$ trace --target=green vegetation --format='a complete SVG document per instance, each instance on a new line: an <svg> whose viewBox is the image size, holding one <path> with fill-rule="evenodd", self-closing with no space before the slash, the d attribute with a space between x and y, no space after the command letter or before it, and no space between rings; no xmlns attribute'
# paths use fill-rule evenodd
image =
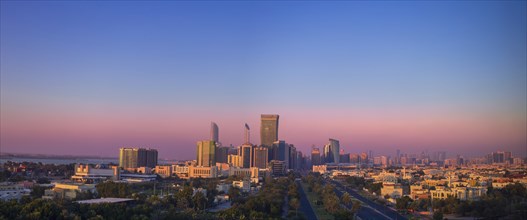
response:
<svg viewBox="0 0 527 220"><path fill-rule="evenodd" d="M306 193L310 202L314 209L318 219L353 219L355 212L360 208L360 204L355 204L354 202L355 209L350 210L341 205L341 199L336 195L334 186L328 184L324 184L322 178L319 174L315 173L310 173L304 180L307 186L303 183L304 190L307 187ZM342 203L344 204L348 203L351 204L351 198L347 199L344 193ZM313 200L315 204L313 206Z"/></svg>

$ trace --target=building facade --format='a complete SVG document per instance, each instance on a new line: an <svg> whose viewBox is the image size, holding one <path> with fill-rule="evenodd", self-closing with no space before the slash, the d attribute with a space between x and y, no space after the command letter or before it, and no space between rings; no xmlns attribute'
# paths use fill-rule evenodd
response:
<svg viewBox="0 0 527 220"><path fill-rule="evenodd" d="M152 168L156 166L158 161L158 153L156 149L134 148L120 148L119 161L119 167L126 169L134 169L140 167L148 167Z"/></svg>
<svg viewBox="0 0 527 220"><path fill-rule="evenodd" d="M268 148L264 147L258 147L254 148L254 162L253 166L258 168L263 169L267 168L268 160Z"/></svg>
<svg viewBox="0 0 527 220"><path fill-rule="evenodd" d="M260 131L261 145L266 146L268 147L273 145L274 142L278 141L278 131L279 119L279 115L274 115L262 114L261 117L261 124Z"/></svg>
<svg viewBox="0 0 527 220"><path fill-rule="evenodd" d="M198 141L197 144L197 166L210 167L215 165L216 164L215 157L215 151L216 145L215 147L215 142L211 140L205 140L203 141Z"/></svg>

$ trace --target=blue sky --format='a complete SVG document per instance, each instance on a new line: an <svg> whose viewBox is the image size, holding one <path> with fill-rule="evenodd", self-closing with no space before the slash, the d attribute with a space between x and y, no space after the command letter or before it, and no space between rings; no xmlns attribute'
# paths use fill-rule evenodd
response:
<svg viewBox="0 0 527 220"><path fill-rule="evenodd" d="M277 112L319 108L318 114L331 114L331 109L397 109L401 111L423 108L479 115L509 121L527 122L526 51L526 1L446 2L264 2L120 2L37 2L1 1L1 76L2 118L15 118L43 110L54 111L58 116L63 111L77 112L82 109L104 110L111 107L133 109L155 106L177 112L179 108L197 109L219 106L227 112L245 112L256 117L263 111ZM12 119L11 124L4 124L2 133L7 140L12 133L22 132L15 129L16 120ZM516 151L526 149L525 137L504 145ZM1 144L12 149L32 144L8 140ZM327 137L315 137L324 142ZM308 140L300 145L310 146ZM196 114L188 117L204 117Z"/></svg>

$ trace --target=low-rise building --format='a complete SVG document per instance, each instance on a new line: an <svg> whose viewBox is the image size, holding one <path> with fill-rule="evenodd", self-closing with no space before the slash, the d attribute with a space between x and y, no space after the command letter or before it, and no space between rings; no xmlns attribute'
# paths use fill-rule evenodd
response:
<svg viewBox="0 0 527 220"><path fill-rule="evenodd" d="M216 178L218 177L217 172L217 168L216 166L206 167L193 166L189 166L189 178Z"/></svg>
<svg viewBox="0 0 527 220"><path fill-rule="evenodd" d="M155 173L159 175L164 178L170 177L172 174L172 165L159 165L155 167Z"/></svg>
<svg viewBox="0 0 527 220"><path fill-rule="evenodd" d="M94 167L90 165L86 164L76 164L75 169L75 174L70 178L74 181L79 183L94 184L107 180L111 180L116 181L120 180L120 170L118 166L112 166L106 167L102 165L98 165Z"/></svg>
<svg viewBox="0 0 527 220"><path fill-rule="evenodd" d="M243 192L249 192L250 190L250 182L248 181L233 181L232 185L233 187L238 188Z"/></svg>
<svg viewBox="0 0 527 220"><path fill-rule="evenodd" d="M48 199L75 199L82 193L95 193L96 191L95 184L73 183L55 183L55 186L51 189L45 190L44 196L41 198Z"/></svg>
<svg viewBox="0 0 527 220"><path fill-rule="evenodd" d="M6 182L2 182L4 183L0 183L0 200L1 200L5 201L14 199L18 200L22 198L24 196L29 196L31 191L31 189L27 188L22 184Z"/></svg>

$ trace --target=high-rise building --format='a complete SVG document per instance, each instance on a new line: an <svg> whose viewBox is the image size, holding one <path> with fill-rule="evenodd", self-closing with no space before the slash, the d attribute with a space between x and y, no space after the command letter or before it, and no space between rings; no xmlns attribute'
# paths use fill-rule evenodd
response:
<svg viewBox="0 0 527 220"><path fill-rule="evenodd" d="M274 150L273 160L275 160L284 161L285 163L286 169L289 164L290 151L289 147L290 148L289 144L282 140L281 140L273 143L273 152Z"/></svg>
<svg viewBox="0 0 527 220"><path fill-rule="evenodd" d="M158 159L158 153L156 149L134 148L120 148L119 161L119 166L125 169L131 169L141 167L148 167L153 168L157 165Z"/></svg>
<svg viewBox="0 0 527 220"><path fill-rule="evenodd" d="M202 141L198 141L197 144L197 166L209 167L214 166L216 165L215 158L215 151L216 145L214 141L210 140L206 140Z"/></svg>
<svg viewBox="0 0 527 220"><path fill-rule="evenodd" d="M249 144L245 144L240 147L240 155L242 159L242 167L245 168L249 168L252 166L253 160L253 146Z"/></svg>
<svg viewBox="0 0 527 220"><path fill-rule="evenodd" d="M228 162L231 166L238 167L242 167L242 159L240 155L234 154L229 154L228 157Z"/></svg>
<svg viewBox="0 0 527 220"><path fill-rule="evenodd" d="M345 153L342 149L339 156L340 156L339 162L340 160L340 163L350 163L350 153Z"/></svg>
<svg viewBox="0 0 527 220"><path fill-rule="evenodd" d="M269 166L271 169L272 175L275 176L285 175L286 173L286 169L287 169L284 161L275 160L271 160L269 164Z"/></svg>
<svg viewBox="0 0 527 220"><path fill-rule="evenodd" d="M340 155L339 151L340 151L339 141L334 139L329 139L329 142L326 146L325 144L324 150L325 162L328 163L339 163L340 161Z"/></svg>
<svg viewBox="0 0 527 220"><path fill-rule="evenodd" d="M245 144L250 144L250 128L246 122L245 124L245 131L244 129L245 133L244 131L245 135Z"/></svg>
<svg viewBox="0 0 527 220"><path fill-rule="evenodd" d="M340 159L339 148L339 140L329 139L329 143L324 146L324 162L327 163L339 163Z"/></svg>
<svg viewBox="0 0 527 220"><path fill-rule="evenodd" d="M258 168L263 169L267 168L268 162L268 148L261 146L259 147L254 148L254 162L253 166Z"/></svg>
<svg viewBox="0 0 527 220"><path fill-rule="evenodd" d="M215 156L216 157L215 159L217 163L227 163L228 161L229 147L216 147Z"/></svg>
<svg viewBox="0 0 527 220"><path fill-rule="evenodd" d="M146 161L144 165L145 167L154 168L157 166L158 162L158 151L154 149L146 149Z"/></svg>
<svg viewBox="0 0 527 220"><path fill-rule="evenodd" d="M397 149L396 152L395 164L400 165L400 149Z"/></svg>
<svg viewBox="0 0 527 220"><path fill-rule="evenodd" d="M219 129L217 124L213 122L211 122L211 129L210 133L211 137L210 140L214 141L215 143L219 143Z"/></svg>
<svg viewBox="0 0 527 220"><path fill-rule="evenodd" d="M268 147L273 145L274 142L278 141L278 133L279 115L274 115L262 114L261 117L261 124L260 131L261 145Z"/></svg>
<svg viewBox="0 0 527 220"><path fill-rule="evenodd" d="M289 144L288 151L289 149L288 168L291 169L297 169L297 153L296 148L293 144Z"/></svg>
<svg viewBox="0 0 527 220"><path fill-rule="evenodd" d="M313 148L311 154L311 158L313 166L314 165L320 165L321 163L321 157L319 148Z"/></svg>
<svg viewBox="0 0 527 220"><path fill-rule="evenodd" d="M364 152L360 154L360 163L363 164L368 164L369 162L369 158L367 153L365 152Z"/></svg>

